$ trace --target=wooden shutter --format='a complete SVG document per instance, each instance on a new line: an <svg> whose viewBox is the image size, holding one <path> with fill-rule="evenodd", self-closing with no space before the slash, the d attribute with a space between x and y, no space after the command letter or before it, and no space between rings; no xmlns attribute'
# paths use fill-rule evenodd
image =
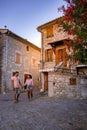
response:
<svg viewBox="0 0 87 130"><path fill-rule="evenodd" d="M53 52L51 48L50 51L50 61L53 61Z"/></svg>
<svg viewBox="0 0 87 130"><path fill-rule="evenodd" d="M45 50L45 61L47 62L48 61L47 50Z"/></svg>
<svg viewBox="0 0 87 130"><path fill-rule="evenodd" d="M56 51L56 65L60 62L59 55L59 51L57 49Z"/></svg>
<svg viewBox="0 0 87 130"><path fill-rule="evenodd" d="M20 64L20 54L18 53L16 53L16 63L19 64Z"/></svg>
<svg viewBox="0 0 87 130"><path fill-rule="evenodd" d="M53 61L53 53L52 49L47 49L49 50L45 50L45 61Z"/></svg>
<svg viewBox="0 0 87 130"><path fill-rule="evenodd" d="M51 26L46 29L47 33L47 38L50 37L54 36L53 35L53 26Z"/></svg>

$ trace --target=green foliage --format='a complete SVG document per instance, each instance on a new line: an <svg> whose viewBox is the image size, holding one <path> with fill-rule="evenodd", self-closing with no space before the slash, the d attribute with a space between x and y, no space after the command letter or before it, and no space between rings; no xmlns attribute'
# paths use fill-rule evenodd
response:
<svg viewBox="0 0 87 130"><path fill-rule="evenodd" d="M87 0L64 0L67 2L67 6L66 9L63 5L61 8L61 11L62 9L64 15L62 19L60 19L60 23L63 27L65 32L66 31L68 34L70 38L70 35L73 35L74 36L73 41L70 42L70 46L73 48L73 52L75 60L81 62L79 63L87 64Z"/></svg>

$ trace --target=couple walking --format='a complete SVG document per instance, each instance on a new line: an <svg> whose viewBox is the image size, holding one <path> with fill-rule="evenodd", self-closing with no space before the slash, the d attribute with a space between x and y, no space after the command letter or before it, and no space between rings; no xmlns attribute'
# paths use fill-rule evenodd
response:
<svg viewBox="0 0 87 130"><path fill-rule="evenodd" d="M15 103L18 102L21 91L21 89L23 89L24 88L21 83L20 80L19 76L19 72L17 70L11 78L12 85L14 92L14 101ZM24 84L24 87L26 84L27 88L27 92L28 98L30 100L32 96L33 82L31 75L28 75L26 80Z"/></svg>

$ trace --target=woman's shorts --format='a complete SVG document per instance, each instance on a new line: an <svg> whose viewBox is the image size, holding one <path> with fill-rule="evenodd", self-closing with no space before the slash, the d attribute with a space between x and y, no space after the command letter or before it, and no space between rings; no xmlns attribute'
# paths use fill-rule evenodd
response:
<svg viewBox="0 0 87 130"><path fill-rule="evenodd" d="M32 90L32 86L27 86L27 90Z"/></svg>

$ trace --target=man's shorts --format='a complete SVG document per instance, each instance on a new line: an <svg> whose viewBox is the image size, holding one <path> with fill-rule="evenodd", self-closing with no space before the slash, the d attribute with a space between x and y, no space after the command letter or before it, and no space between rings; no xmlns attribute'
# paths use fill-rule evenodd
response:
<svg viewBox="0 0 87 130"><path fill-rule="evenodd" d="M19 88L15 88L14 90L15 94L20 94L21 93L21 89Z"/></svg>

